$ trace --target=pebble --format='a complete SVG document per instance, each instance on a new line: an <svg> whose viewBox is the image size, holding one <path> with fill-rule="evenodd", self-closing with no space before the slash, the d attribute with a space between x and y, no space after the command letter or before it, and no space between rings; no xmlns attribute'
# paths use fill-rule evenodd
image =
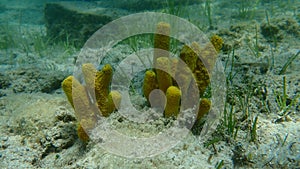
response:
<svg viewBox="0 0 300 169"><path fill-rule="evenodd" d="M7 141L8 139L8 137L4 137L3 136L2 141Z"/></svg>

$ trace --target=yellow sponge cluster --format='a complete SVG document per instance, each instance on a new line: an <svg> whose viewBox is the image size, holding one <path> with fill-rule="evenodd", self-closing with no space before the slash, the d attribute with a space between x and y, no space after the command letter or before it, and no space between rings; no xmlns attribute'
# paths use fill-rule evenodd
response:
<svg viewBox="0 0 300 169"><path fill-rule="evenodd" d="M119 107L121 100L121 94L117 91L110 91L109 87L112 77L113 72L112 67L108 64L103 67L101 71L97 71L93 64L88 63L82 65L82 70L85 82L85 85L80 84L80 82L72 76L67 77L62 83L62 88L66 95L70 103L75 110L76 117L81 120L80 121L77 131L79 138L84 141L87 141L88 136L86 132L84 132L94 128L96 123L96 116L101 115L107 117L114 111ZM99 111L95 110L97 107Z"/></svg>
<svg viewBox="0 0 300 169"><path fill-rule="evenodd" d="M211 42L217 52L221 52L220 51L222 48L223 44L223 40L220 36L216 35L213 35L210 39Z"/></svg>
<svg viewBox="0 0 300 169"><path fill-rule="evenodd" d="M153 60L153 70L148 70L145 74L143 88L144 95L148 101L152 90L159 89L166 94L166 100L164 114L165 117L178 117L180 105L183 105L183 109L191 108L199 103L200 105L199 111L197 117L198 120L204 116L209 111L211 104L208 99L201 99L200 101L196 99L203 95L210 83L210 73L215 65L217 54L221 49L223 42L222 38L216 35L211 37L211 43L205 44L202 48L198 43L194 42L189 46L188 45L184 45L180 53L179 58L170 58L168 54L157 49L169 51L170 43L170 37L168 36L170 32L170 25L162 22L157 24L157 30L154 36L154 48L155 48ZM190 98L193 100L181 99L181 97Z"/></svg>

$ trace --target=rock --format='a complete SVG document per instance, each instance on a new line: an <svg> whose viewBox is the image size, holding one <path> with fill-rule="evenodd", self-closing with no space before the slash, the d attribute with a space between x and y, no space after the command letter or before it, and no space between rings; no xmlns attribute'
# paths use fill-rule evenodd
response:
<svg viewBox="0 0 300 169"><path fill-rule="evenodd" d="M146 0L142 1L136 0L113 0L109 1L99 0L101 1L91 2L76 1L70 2L56 2L46 3L44 10L44 15L47 32L47 35L53 39L67 41L74 44L78 47L82 47L82 46L91 35L104 25L116 19L129 14L133 12L149 10L160 9L165 7L170 8L178 6L178 8L185 5L199 3L199 0L189 0L188 3L180 0L169 1L153 0Z"/></svg>
<svg viewBox="0 0 300 169"><path fill-rule="evenodd" d="M104 25L113 20L120 17L120 16L128 14L128 12L124 10L100 7L97 3L91 2L55 2L53 3L46 3L44 10L45 21L46 23L47 35L54 39L66 41L70 43L74 43L76 46L81 47L91 35Z"/></svg>
<svg viewBox="0 0 300 169"><path fill-rule="evenodd" d="M77 126L73 123L65 123L61 121L57 123L56 124L54 127L49 130L45 130L45 137L41 139L41 141L40 142L43 148L42 158L48 155L49 153L54 152L59 152L63 149L66 149L72 146L77 138L76 127Z"/></svg>
<svg viewBox="0 0 300 169"><path fill-rule="evenodd" d="M10 81L9 77L5 75L0 73L0 89L4 89L8 87L10 85Z"/></svg>
<svg viewBox="0 0 300 169"><path fill-rule="evenodd" d="M0 98L7 95L7 94L0 90Z"/></svg>
<svg viewBox="0 0 300 169"><path fill-rule="evenodd" d="M40 142L43 148L42 157L46 157L49 153L54 152L59 152L63 149L66 149L72 146L75 142L78 137L77 138L76 124L76 120L75 115L71 112L70 112L64 107L62 106L57 109L55 113L55 117L53 126L49 129L46 129L42 132L44 133L44 137L40 140Z"/></svg>
<svg viewBox="0 0 300 169"><path fill-rule="evenodd" d="M1 152L0 155L1 160L0 164L0 168L36 168L32 165L34 165L34 161L36 161L36 159L39 159L39 148L31 148L29 144L24 144L23 140L24 140L22 136L18 135L14 135L16 136L9 136L7 140L2 140L0 136L0 144L6 145L6 148L0 147Z"/></svg>
<svg viewBox="0 0 300 169"><path fill-rule="evenodd" d="M282 40L285 35L283 33L289 34L293 36L298 37L300 36L300 27L296 20L292 19L294 18L283 17L279 17L271 20L270 23L262 23L261 26L261 31L265 38L270 41L274 40L275 37L277 41L278 40Z"/></svg>
<svg viewBox="0 0 300 169"><path fill-rule="evenodd" d="M69 122L76 121L76 117L75 117L74 113L73 113L69 111L64 107L59 107L57 111L56 109L55 116L55 120L58 121Z"/></svg>
<svg viewBox="0 0 300 169"><path fill-rule="evenodd" d="M97 2L103 6L117 8L119 8L135 12L139 11L150 10L165 8L172 8L170 7L189 5L197 3L201 3L201 1L199 0L191 0L187 1L177 0L168 1L156 0L142 0L144 1L136 0L125 0L127 1L121 0L112 0L108 1L103 0Z"/></svg>
<svg viewBox="0 0 300 169"><path fill-rule="evenodd" d="M22 68L15 70L9 72L8 74L11 80L11 86L12 88L15 93L24 92L28 93L37 92L51 93L53 91L60 88L61 87L61 83L66 76L67 76L65 72L57 71L58 70L49 71L51 70L45 71L41 71L40 69L32 67L27 67L29 68Z"/></svg>
<svg viewBox="0 0 300 169"><path fill-rule="evenodd" d="M273 41L272 42L275 40L281 40L283 39L283 35L278 26L270 23L271 24L267 23L263 23L261 26L261 32L264 37L269 41Z"/></svg>
<svg viewBox="0 0 300 169"><path fill-rule="evenodd" d="M274 21L278 27L282 30L286 31L289 34L299 37L300 35L300 27L298 22L292 18L284 17L279 17L281 18L276 18Z"/></svg>

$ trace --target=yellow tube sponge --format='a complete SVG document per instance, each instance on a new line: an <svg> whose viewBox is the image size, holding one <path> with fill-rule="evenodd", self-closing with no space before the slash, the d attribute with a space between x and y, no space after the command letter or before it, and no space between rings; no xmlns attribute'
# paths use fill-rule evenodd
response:
<svg viewBox="0 0 300 169"><path fill-rule="evenodd" d="M202 98L204 99L201 99L199 106L199 108L197 116L197 121L199 121L202 117L208 113L211 107L211 101L206 98Z"/></svg>
<svg viewBox="0 0 300 169"><path fill-rule="evenodd" d="M168 56L168 55L166 56L165 53L167 51L169 51L170 47L170 26L168 23L160 22L157 26L155 35L154 36L154 52L153 63L153 67L157 66L156 65L157 58L161 57L169 57ZM164 52L162 50L166 51L165 52Z"/></svg>
<svg viewBox="0 0 300 169"><path fill-rule="evenodd" d="M199 57L200 51L201 53L201 48L199 44L196 42L192 42L191 47L191 48L198 56L196 57Z"/></svg>
<svg viewBox="0 0 300 169"><path fill-rule="evenodd" d="M81 141L85 142L89 141L90 138L89 137L85 130L81 125L82 124L78 124L77 129L77 133L78 137Z"/></svg>
<svg viewBox="0 0 300 169"><path fill-rule="evenodd" d="M95 128L96 124L96 118L88 118L84 119L81 119L77 127L77 134L81 141L82 140L84 142L90 141L88 140L90 139L87 133L93 129Z"/></svg>
<svg viewBox="0 0 300 169"><path fill-rule="evenodd" d="M94 65L90 63L87 63L82 65L82 70L84 77L85 82L87 87L90 89L94 88L95 81L95 77L97 72L97 70L94 66Z"/></svg>
<svg viewBox="0 0 300 169"><path fill-rule="evenodd" d="M77 129L77 133L79 138L83 141L88 141L89 137L87 133L95 127L97 121L96 114L99 113L98 110L99 109L103 116L107 117L115 110L119 108L121 101L121 94L117 91L110 91L109 87L112 77L112 67L108 64L103 67L101 71L97 71L93 64L87 63L89 64L83 64L82 68L83 76L85 80L86 86L81 85L76 79L72 76L67 77L62 83L62 87L69 101L74 108L76 117L78 118L80 122ZM96 104L93 100L93 98L90 98L90 92L94 92L96 101Z"/></svg>
<svg viewBox="0 0 300 169"><path fill-rule="evenodd" d="M178 85L175 79L176 78L176 74L178 67L179 59L175 57L171 58L170 59L170 75L172 79L172 82L173 86L178 86Z"/></svg>
<svg viewBox="0 0 300 169"><path fill-rule="evenodd" d="M200 96L203 94L210 82L210 79L208 70L207 66L213 65L214 64L214 60L215 56L213 53L210 53L214 51L209 50L208 46L206 46L203 50L197 42L193 42L191 46L191 47L193 50L197 55L196 67L193 73L197 84ZM191 91L195 90L193 86L191 86L189 87L193 90Z"/></svg>
<svg viewBox="0 0 300 169"><path fill-rule="evenodd" d="M209 73L212 71L214 66L216 62L217 57L217 53L219 53L223 45L223 40L220 36L216 35L213 35L210 39L211 43L207 43L204 47L199 54L201 59L198 59L197 62L197 67L198 67L204 64L206 68Z"/></svg>
<svg viewBox="0 0 300 169"><path fill-rule="evenodd" d="M88 118L92 117L93 119L94 115L93 111L90 110L90 102L89 97L88 97L84 86L83 86L72 76L68 76L62 83L62 87L69 101L75 110L75 112L76 116L80 119L88 117ZM74 92L71 91L75 90L74 91Z"/></svg>
<svg viewBox="0 0 300 169"><path fill-rule="evenodd" d="M105 103L106 105L107 103L109 92L109 86L112 79L112 76L113 72L112 67L108 64L106 64L102 69L102 70L97 72L96 74L95 85L95 91L96 99L98 106L98 108L100 109L101 113L105 107Z"/></svg>
<svg viewBox="0 0 300 169"><path fill-rule="evenodd" d="M174 77L175 78L176 73L179 60L178 58L174 57L169 59L170 65L170 73L171 77Z"/></svg>
<svg viewBox="0 0 300 169"><path fill-rule="evenodd" d="M179 112L180 102L181 92L178 87L172 86L171 86L167 89L166 94L167 102L164 113L164 116L168 118L169 117L177 117Z"/></svg>
<svg viewBox="0 0 300 169"><path fill-rule="evenodd" d="M108 96L106 103L101 107L101 113L104 117L108 117L112 112L119 108L121 101L121 94L117 91L111 91Z"/></svg>
<svg viewBox="0 0 300 169"><path fill-rule="evenodd" d="M73 89L74 91L72 92L73 96L73 100L74 106L75 114L78 119L94 119L95 117L95 113L93 110L92 105L90 101L89 97L86 92L85 87L82 85L74 78L73 81Z"/></svg>
<svg viewBox="0 0 300 169"><path fill-rule="evenodd" d="M198 104L199 102L199 97L200 99L199 92L199 91L196 83L194 79L192 79L189 87L187 92L187 96L186 98L181 100L181 107L184 109L192 108ZM189 99L185 99L187 98L188 98Z"/></svg>
<svg viewBox="0 0 300 169"><path fill-rule="evenodd" d="M207 44L204 48L205 49L200 49L200 47L197 43L193 43L192 46L193 49L197 52L199 56L196 63L196 67L193 73L197 84L200 96L204 93L206 89L210 82L210 75L209 73L212 69L215 63L216 57L216 53L214 48L211 44Z"/></svg>
<svg viewBox="0 0 300 169"><path fill-rule="evenodd" d="M161 57L157 59L156 73L157 75L157 81L159 89L166 93L166 91L171 85L172 87L172 79L169 73L168 73L170 70L170 63L169 58L163 57Z"/></svg>
<svg viewBox="0 0 300 169"><path fill-rule="evenodd" d="M186 45L184 45L180 53L180 56L179 56L181 59L182 60L186 63L189 68L190 68L191 72L193 72L196 66L196 62L198 57L197 55L198 54L194 52L193 49Z"/></svg>
<svg viewBox="0 0 300 169"><path fill-rule="evenodd" d="M62 88L64 92L67 97L68 100L74 109L74 107L72 92L72 85L74 77L72 76L68 76L62 83Z"/></svg>
<svg viewBox="0 0 300 169"><path fill-rule="evenodd" d="M196 83L198 88L200 97L203 95L206 89L210 82L210 80L208 72L205 66L204 65L201 67L197 67L197 69L194 73L195 79L196 79Z"/></svg>
<svg viewBox="0 0 300 169"><path fill-rule="evenodd" d="M187 97L187 92L190 85L190 83L192 79L192 72L188 66L183 60L179 60L177 65L176 76L176 81L181 90L182 93L181 93L183 97Z"/></svg>
<svg viewBox="0 0 300 169"><path fill-rule="evenodd" d="M114 90L110 92L110 95L112 99L114 106L114 110L116 110L120 108L121 101L122 97L120 93L117 91Z"/></svg>
<svg viewBox="0 0 300 169"><path fill-rule="evenodd" d="M153 90L158 88L156 77L156 75L154 71L150 70L149 70L147 71L146 71L143 84L143 92L145 97L148 101L149 103L149 96L151 92L152 90L153 92Z"/></svg>
<svg viewBox="0 0 300 169"><path fill-rule="evenodd" d="M213 35L210 39L211 42L217 52L219 53L222 48L223 44L223 40L220 36L216 35Z"/></svg>
<svg viewBox="0 0 300 169"><path fill-rule="evenodd" d="M217 57L217 53L214 47L211 43L209 43L204 46L203 50L201 50L200 57L202 59L198 59L197 63L197 67L198 66L204 63L204 66L205 64L207 70L209 71L207 72L211 72L212 71L214 66L216 62Z"/></svg>

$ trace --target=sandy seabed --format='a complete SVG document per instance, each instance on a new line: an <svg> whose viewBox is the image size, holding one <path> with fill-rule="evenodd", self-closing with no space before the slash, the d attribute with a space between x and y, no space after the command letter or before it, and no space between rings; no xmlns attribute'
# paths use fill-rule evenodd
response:
<svg viewBox="0 0 300 169"><path fill-rule="evenodd" d="M214 29L206 31L207 35L217 34L223 38L224 45L219 57L224 65L228 64L225 74L228 75L232 67L232 72L235 76L228 87L228 102L234 102L234 117L237 121L236 127L237 131L236 136L229 134L223 119L221 119L216 131L207 137L214 144L203 143L199 137L194 135L190 132L173 148L154 157L140 158L127 158L109 153L105 148L93 141L84 144L78 137L76 131L77 123L73 108L68 102L60 86L61 80L72 73L74 58L78 54L78 50L67 51L62 47L45 47L41 53L34 49L25 51L20 45L15 45L8 49L1 48L0 57L0 168L219 168L300 168L300 108L299 103L300 75L300 55L291 63L283 75L278 74L289 58L299 52L300 40L299 12L300 6L299 2L294 4L294 10L286 10L276 6L272 6L274 11L269 13L271 25L278 29L278 33L274 35L278 40L277 47L273 47L272 37L262 33L271 27L266 26L265 10L271 8L271 3L260 4L255 8L256 14L248 19L241 19L237 9L224 2L220 1L212 3ZM0 18L2 26L21 27L24 34L18 37L14 36L14 43L23 43L22 39L30 38L27 33L33 34L38 32L44 35L45 29L43 22L43 5L39 2L20 5L15 1L1 3L0 10ZM141 126L125 120L120 120L121 115L116 111L109 119L110 123L125 133L146 135L156 133L166 127L164 118L158 117L156 122ZM201 24L205 19L200 10L203 5L189 5L186 13L194 24ZM283 80L284 75L286 79L287 106L291 106L287 112L283 113L278 102L278 96L282 96ZM258 117L256 128L256 141L251 141L251 130L254 117ZM144 98L140 95L132 95L132 102L142 105ZM258 55L254 54L255 39L258 39ZM7 29L1 29L1 38L8 34ZM23 11L23 21L19 22L20 11ZM140 82L142 77L137 76L136 84ZM114 58L106 62L113 62L118 59ZM122 59L121 52L116 54ZM233 56L231 47L235 48ZM35 46L29 43L30 49ZM246 111L248 116L243 120Z"/></svg>

